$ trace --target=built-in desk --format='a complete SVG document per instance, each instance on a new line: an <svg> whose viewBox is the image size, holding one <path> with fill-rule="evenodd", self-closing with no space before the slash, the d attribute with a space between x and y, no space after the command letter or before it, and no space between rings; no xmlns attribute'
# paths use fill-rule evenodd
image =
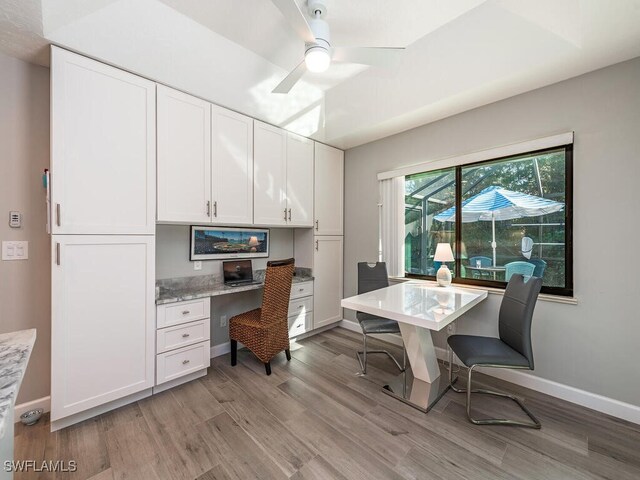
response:
<svg viewBox="0 0 640 480"><path fill-rule="evenodd" d="M196 276L162 280L156 281L156 375L154 391L158 392L205 375L210 364L211 350L210 334L211 328L211 297L262 289L263 283L234 287L227 286L216 276ZM290 338L305 333L313 328L313 279L309 269L297 268L292 283L288 317ZM254 274L254 280L259 281L264 279L265 270L257 270Z"/></svg>

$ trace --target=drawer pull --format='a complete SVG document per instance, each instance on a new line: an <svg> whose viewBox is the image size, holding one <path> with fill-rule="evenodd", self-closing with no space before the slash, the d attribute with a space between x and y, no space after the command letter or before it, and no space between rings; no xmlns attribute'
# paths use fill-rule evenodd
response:
<svg viewBox="0 0 640 480"><path fill-rule="evenodd" d="M299 292L302 292L306 289L303 288L299 288Z"/></svg>
<svg viewBox="0 0 640 480"><path fill-rule="evenodd" d="M182 315L187 315L191 312L188 310L184 310L183 312L182 310Z"/></svg>
<svg viewBox="0 0 640 480"><path fill-rule="evenodd" d="M191 362L189 361L191 360L185 359L187 360L183 360L182 364L185 365Z"/></svg>
<svg viewBox="0 0 640 480"><path fill-rule="evenodd" d="M300 305L296 308L300 309L304 308L304 305Z"/></svg>
<svg viewBox="0 0 640 480"><path fill-rule="evenodd" d="M190 336L190 335L189 333L185 333L181 335L183 336L181 337L186 338Z"/></svg>

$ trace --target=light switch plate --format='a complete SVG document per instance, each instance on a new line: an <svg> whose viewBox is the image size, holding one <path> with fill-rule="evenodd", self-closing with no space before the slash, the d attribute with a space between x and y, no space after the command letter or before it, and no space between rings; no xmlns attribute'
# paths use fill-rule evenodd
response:
<svg viewBox="0 0 640 480"><path fill-rule="evenodd" d="M202 270L202 261L194 261L194 270L198 271L201 270Z"/></svg>
<svg viewBox="0 0 640 480"><path fill-rule="evenodd" d="M28 241L2 241L2 260L8 261L13 260L24 260L28 259Z"/></svg>

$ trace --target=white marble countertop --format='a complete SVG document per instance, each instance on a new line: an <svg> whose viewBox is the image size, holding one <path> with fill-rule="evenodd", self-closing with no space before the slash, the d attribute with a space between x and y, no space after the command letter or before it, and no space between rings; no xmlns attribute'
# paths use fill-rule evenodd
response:
<svg viewBox="0 0 640 480"><path fill-rule="evenodd" d="M0 334L0 440L4 437L7 417L11 417L10 413L14 406L20 385L24 376L32 349L36 339L36 329L30 329L4 334Z"/></svg>
<svg viewBox="0 0 640 480"><path fill-rule="evenodd" d="M159 289L159 293L155 303L158 305L172 303L206 297L210 297L247 291L262 289L264 283L259 283L243 286L232 287L224 284L221 279L202 276L200 277L189 277L163 280L156 283ZM305 282L313 281L313 276L305 272L303 273L298 273L293 278L293 284ZM261 276L257 274L256 279L258 281L263 280Z"/></svg>
<svg viewBox="0 0 640 480"><path fill-rule="evenodd" d="M488 291L461 288L456 286L444 287L434 286L424 282L408 281L341 300L341 307L395 320L399 322L438 331L469 310L487 297Z"/></svg>

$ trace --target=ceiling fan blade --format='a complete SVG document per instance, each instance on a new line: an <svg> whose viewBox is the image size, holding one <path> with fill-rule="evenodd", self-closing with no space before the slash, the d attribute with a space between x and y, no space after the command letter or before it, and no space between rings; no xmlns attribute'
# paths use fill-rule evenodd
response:
<svg viewBox="0 0 640 480"><path fill-rule="evenodd" d="M280 93L284 94L288 93L291 89L300 79L307 70L306 65L304 60L297 65L295 69L290 72L274 89L271 93Z"/></svg>
<svg viewBox="0 0 640 480"><path fill-rule="evenodd" d="M272 0L273 4L277 7L287 20L293 29L306 43L315 43L316 41L315 37L303 13L299 8L295 1L296 0Z"/></svg>
<svg viewBox="0 0 640 480"><path fill-rule="evenodd" d="M332 49L332 60L339 62L344 62L368 65L384 67L388 68L397 66L406 48L384 47L337 47Z"/></svg>

